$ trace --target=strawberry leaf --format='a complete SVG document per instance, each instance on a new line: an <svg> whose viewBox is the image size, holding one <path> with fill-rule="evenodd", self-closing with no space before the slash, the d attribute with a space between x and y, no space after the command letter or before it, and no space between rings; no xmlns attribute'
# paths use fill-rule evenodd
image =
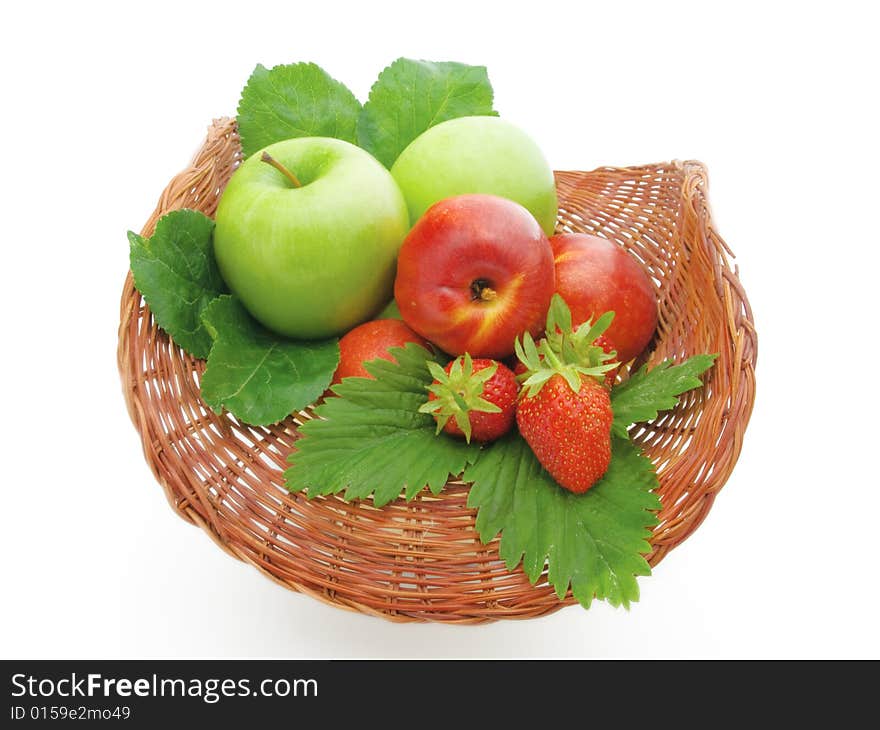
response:
<svg viewBox="0 0 880 730"><path fill-rule="evenodd" d="M649 371L646 365L624 382L614 388L611 395L612 408L614 415L612 434L625 437L629 428L633 423L649 421L657 417L658 413L675 407L679 401L678 396L687 391L702 386L699 376L708 370L714 362L716 355L696 355L678 365L673 365L671 360L664 361Z"/></svg>
<svg viewBox="0 0 880 730"><path fill-rule="evenodd" d="M479 459L464 472L463 479L472 483L467 506L478 508L476 526L485 544L501 532L500 554L511 571L520 563L533 585L546 569L548 581L561 599L570 588L575 598L587 609L594 599L628 607L640 597L636 576L650 575L650 568L643 555L649 552L650 527L658 523L654 510L660 509L659 498L651 491L658 485L652 465L628 439L612 438L612 461L604 477L586 493L577 495L560 488L541 466L519 433L513 432L484 450Z"/></svg>
<svg viewBox="0 0 880 730"><path fill-rule="evenodd" d="M299 430L304 437L297 441L297 449L287 458L291 466L285 470L286 487L293 492L305 490L309 498L344 492L345 500L364 499L372 495L375 506L381 506L397 498L403 492L409 501L427 485L434 495L440 492L451 475L456 476L476 459L480 447L445 435L437 436L435 420L430 414L419 412L433 378L427 365L434 357L419 345L409 344L404 348L391 348L396 363L380 359L365 364L373 378L350 377L332 388L335 394L314 410L318 418L306 421Z"/></svg>

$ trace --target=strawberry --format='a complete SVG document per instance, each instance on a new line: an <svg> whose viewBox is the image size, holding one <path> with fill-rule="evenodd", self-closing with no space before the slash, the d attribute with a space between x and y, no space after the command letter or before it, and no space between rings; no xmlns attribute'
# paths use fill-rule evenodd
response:
<svg viewBox="0 0 880 730"><path fill-rule="evenodd" d="M569 310L562 298L555 294L548 315L546 335L537 346L529 332L515 343L517 356L524 368L518 379L523 385L515 416L519 430L538 460L559 485L575 493L584 493L606 473L611 457L611 429L613 414L611 407L609 374L615 373L619 365L602 334L614 316L607 312L595 324L588 322L573 330Z"/></svg>
<svg viewBox="0 0 880 730"><path fill-rule="evenodd" d="M420 412L432 414L437 422L437 434L442 430L452 435L482 442L494 441L508 432L513 426L519 386L513 372L503 364L488 358L472 359L468 353L452 361L444 368L433 362L427 362L434 380L429 387L429 400L419 408Z"/></svg>
<svg viewBox="0 0 880 730"><path fill-rule="evenodd" d="M584 493L606 473L611 457L611 426L613 418L608 389L593 376L579 375L580 387L575 391L562 375L555 374L533 395L525 395L517 406L516 419L520 432L541 464L559 485L575 493Z"/></svg>

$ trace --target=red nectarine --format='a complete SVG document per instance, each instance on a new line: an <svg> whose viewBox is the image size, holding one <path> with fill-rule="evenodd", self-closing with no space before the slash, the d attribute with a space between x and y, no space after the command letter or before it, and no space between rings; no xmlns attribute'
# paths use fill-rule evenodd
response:
<svg viewBox="0 0 880 730"><path fill-rule="evenodd" d="M340 361L332 381L331 385L339 383L346 377L354 376L372 378L362 363L377 359L394 360L388 349L394 347L403 347L406 343L413 342L430 350L429 344L402 321L395 319L380 319L366 322L350 330L339 340L340 354Z"/></svg>
<svg viewBox="0 0 880 730"><path fill-rule="evenodd" d="M605 335L614 345L620 362L625 363L641 353L653 337L658 319L656 298L652 282L640 263L620 246L606 239L586 234L557 234L549 239L554 255L557 292L563 297L571 310L574 326L590 319L594 320L607 311L615 311L615 316Z"/></svg>
<svg viewBox="0 0 880 730"><path fill-rule="evenodd" d="M395 297L404 321L414 330L453 356L467 352L474 357L503 358L514 353L514 339L526 331L536 335L543 331L554 284L553 254L548 239L534 217L521 205L500 197L482 194L454 196L436 203L417 221L401 247L395 284Z"/></svg>

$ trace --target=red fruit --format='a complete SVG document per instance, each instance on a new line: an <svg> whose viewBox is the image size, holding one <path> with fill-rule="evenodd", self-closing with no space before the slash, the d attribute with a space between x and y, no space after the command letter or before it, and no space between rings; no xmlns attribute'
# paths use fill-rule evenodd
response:
<svg viewBox="0 0 880 730"><path fill-rule="evenodd" d="M603 336L613 316L608 312L595 320L574 326L568 306L559 294L555 294L550 305L545 336L537 345L529 333L515 343L516 353L524 369L518 379L523 384L516 416L520 432L541 464L562 487L576 493L584 492L603 476L610 462L612 414L608 376L620 367L613 356L614 350Z"/></svg>
<svg viewBox="0 0 880 730"><path fill-rule="evenodd" d="M584 493L606 473L611 457L611 428L613 417L608 389L594 377L580 374L580 386L576 393L563 375L555 374L547 380L536 394L530 396L527 390L517 406L516 419L521 434L531 448L538 460L559 485L575 493Z"/></svg>
<svg viewBox="0 0 880 730"><path fill-rule="evenodd" d="M494 360L484 358L472 359L467 354L452 361L443 370L435 363L428 364L436 378L429 388L429 400L420 408L421 412L432 413L440 430L452 435L483 442L494 441L507 433L513 426L519 386L512 371L504 365Z"/></svg>
<svg viewBox="0 0 880 730"><path fill-rule="evenodd" d="M616 346L620 362L627 362L642 352L652 338L657 326L657 303L653 285L642 265L619 245L605 239L585 234L559 234L550 238L555 260L556 290L569 305L575 326L589 319L594 320L607 311L615 311L615 317L607 331L607 336Z"/></svg>
<svg viewBox="0 0 880 730"><path fill-rule="evenodd" d="M539 224L525 208L515 202L492 195L475 194L452 197L436 203L416 223L402 244L398 259L395 295L403 320L414 330L450 354L459 355L467 352L473 356L500 359L512 354L515 338L526 331L536 334L542 330L555 283L552 249Z"/></svg>
<svg viewBox="0 0 880 730"><path fill-rule="evenodd" d="M354 328L344 335L339 341L340 353L340 361L331 384L336 384L346 377L354 376L372 378L362 363L381 358L386 360L395 361L388 349L394 347L402 347L407 343L416 343L430 350L429 343L401 321L396 319L380 319L366 322Z"/></svg>

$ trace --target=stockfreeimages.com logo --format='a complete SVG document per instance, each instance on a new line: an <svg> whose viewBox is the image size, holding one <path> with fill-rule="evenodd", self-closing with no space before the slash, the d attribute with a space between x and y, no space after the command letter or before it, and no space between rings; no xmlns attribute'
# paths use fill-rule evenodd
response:
<svg viewBox="0 0 880 730"><path fill-rule="evenodd" d="M318 684L315 678L304 679L268 678L254 682L247 678L234 679L228 678L188 679L160 677L154 673L151 677L129 678L106 677L100 674L80 675L76 673L60 678L41 678L20 673L12 676L12 698L93 698L97 697L114 700L135 697L182 697L199 698L212 705L225 697L316 697L318 693Z"/></svg>

